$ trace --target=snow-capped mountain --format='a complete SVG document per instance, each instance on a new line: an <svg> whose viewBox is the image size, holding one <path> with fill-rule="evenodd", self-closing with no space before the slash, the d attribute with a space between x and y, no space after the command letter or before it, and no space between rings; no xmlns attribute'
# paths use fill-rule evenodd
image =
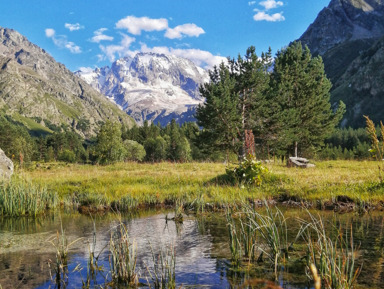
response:
<svg viewBox="0 0 384 289"><path fill-rule="evenodd" d="M199 92L199 86L203 83L209 81L209 77L208 72L197 66L189 60L170 55L150 53L137 53L134 58L126 57L118 60L113 63L111 67L98 68L93 70L82 69L76 73L92 86L117 104L140 124L147 120L164 125L173 118L180 123L192 120L196 106L204 101Z"/></svg>

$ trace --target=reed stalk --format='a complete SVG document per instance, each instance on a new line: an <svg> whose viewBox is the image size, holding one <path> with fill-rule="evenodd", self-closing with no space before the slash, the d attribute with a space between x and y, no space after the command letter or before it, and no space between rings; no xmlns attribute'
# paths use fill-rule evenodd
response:
<svg viewBox="0 0 384 289"><path fill-rule="evenodd" d="M170 246L164 250L162 249L159 254L155 254L151 245L150 244L152 254L153 266L152 271L147 265L147 270L149 277L152 281L154 289L176 289L176 257L175 250L174 246ZM148 285L151 289L151 285L148 281Z"/></svg>
<svg viewBox="0 0 384 289"><path fill-rule="evenodd" d="M61 234L58 230L56 234L47 241L55 248L56 253L55 256L56 257L54 261L50 260L48 261L48 265L50 269L50 273L51 279L55 284L57 288L66 288L68 281L68 253L71 246L82 238L77 239L69 244L64 229L61 224Z"/></svg>
<svg viewBox="0 0 384 289"><path fill-rule="evenodd" d="M136 286L138 282L138 276L136 272L137 254L136 247L137 249L136 243L131 241L128 234L128 230L126 226L121 222L117 230L111 234L110 243L109 241L110 253L109 260L112 278L113 282L120 285L132 286Z"/></svg>
<svg viewBox="0 0 384 289"><path fill-rule="evenodd" d="M226 212L226 217L229 236L229 243L231 254L231 260L232 264L234 267L238 267L241 265L242 257L242 249L241 242L239 238L239 234L237 228L235 220L233 217L233 210L232 210L227 207Z"/></svg>
<svg viewBox="0 0 384 289"><path fill-rule="evenodd" d="M337 238L332 239L326 235L325 228L322 218L316 218L310 214L311 220L308 224L309 226L304 236L307 243L307 261L308 269L311 269L315 282L317 277L313 273L315 268L322 281L323 288L328 289L350 289L354 288L357 279L361 271L362 266L356 267L356 247L354 246L351 227L349 236L347 231L344 234L340 228L336 237Z"/></svg>

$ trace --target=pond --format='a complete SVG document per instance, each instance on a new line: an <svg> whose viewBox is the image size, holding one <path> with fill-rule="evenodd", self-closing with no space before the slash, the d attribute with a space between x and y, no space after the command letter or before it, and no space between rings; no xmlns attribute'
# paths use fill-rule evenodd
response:
<svg viewBox="0 0 384 289"><path fill-rule="evenodd" d="M4 218L0 220L0 288L55 288L54 273L56 259L57 233L61 239L63 230L69 245L68 260L68 271L66 275L66 288L80 288L89 281L89 288L109 288L111 279L109 256L109 243L113 232L123 224L128 231L130 240L136 244L137 263L136 270L139 277L140 287L153 287L154 264L161 255L168 261L170 256L175 256L175 264L176 288L250 288L245 285L246 280L275 280L274 268L269 264L255 264L250 267L235 268L231 262L231 255L227 222L223 213L207 213L201 216L185 215L182 223L178 224L171 220L172 212L152 211L139 212L134 215L123 215L111 214L90 217L76 213L57 213L36 219L22 218ZM356 247L357 263L356 268L362 265L357 288L384 288L384 214L377 212L363 215L351 214L340 214L318 211L311 214L321 216L330 233L352 230ZM288 261L286 265L279 266L276 284L284 288L313 288L313 282L309 282L305 272L305 266L302 261L298 262ZM289 231L294 235L299 227L298 217L308 220L308 212L300 209L282 209L287 221ZM98 269L90 273L88 262L91 251L96 253ZM294 252L297 256L303 252Z"/></svg>

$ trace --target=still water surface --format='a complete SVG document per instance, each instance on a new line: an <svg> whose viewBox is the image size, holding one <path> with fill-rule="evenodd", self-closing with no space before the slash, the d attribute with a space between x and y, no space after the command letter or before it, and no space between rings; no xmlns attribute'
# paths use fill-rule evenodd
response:
<svg viewBox="0 0 384 289"><path fill-rule="evenodd" d="M54 288L49 272L48 261L55 260L55 247L49 242L63 227L69 243L78 239L70 248L69 259L69 280L67 288L81 288L82 281L86 279L87 263L95 225L96 229L96 254L100 253L99 265L103 267L105 271L98 274L92 286L96 288L105 287L105 279L109 280L108 244L111 234L119 224L119 216L111 214L91 218L77 213L62 213L35 219L22 218L16 219L4 218L0 220L0 285L4 288ZM137 243L138 269L141 282L147 284L147 268L153 264L151 246L155 254L173 245L176 253L176 277L177 287L192 288L239 288L246 278L265 278L273 280L273 268L260 266L252 271L252 276L232 270L229 259L228 232L224 216L217 214L207 214L202 217L185 216L183 224L177 225L172 221L166 222L164 211L146 211L133 216L122 216L121 220L128 227L130 238ZM362 216L351 214L338 215L332 212L315 212L321 214L331 231L335 228L353 229L354 242L360 246L358 253L358 262L364 266L359 279L359 288L384 288L384 213L376 212ZM281 269L277 283L284 288L314 288L308 282L302 265L295 266L291 265ZM297 231L298 225L297 217L306 218L306 211L289 209L284 213L289 219L289 227L294 235ZM73 272L76 267L83 270Z"/></svg>

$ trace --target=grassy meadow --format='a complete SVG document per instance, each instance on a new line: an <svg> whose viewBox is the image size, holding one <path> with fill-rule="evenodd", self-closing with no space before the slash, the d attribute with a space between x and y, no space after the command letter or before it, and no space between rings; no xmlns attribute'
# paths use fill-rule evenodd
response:
<svg viewBox="0 0 384 289"><path fill-rule="evenodd" d="M153 164L143 163L122 163L106 166L78 165L60 163L44 164L31 170L25 170L18 173L35 184L47 186L48 190L56 191L61 201L73 201L85 205L104 205L117 204L121 207L129 208L144 205L167 204L183 203L203 208L207 204L218 206L227 203L238 203L251 200L272 199L279 201L292 200L296 202L304 201L321 208L328 203L334 203L338 200L338 196L347 196L360 206L378 206L383 201L384 185L379 179L378 163L371 161L325 161L316 163L316 167L306 169L288 168L282 163L273 163L265 164L269 171L260 187L243 188L228 184L225 180L225 173L226 165L219 163L173 163L165 162Z"/></svg>

